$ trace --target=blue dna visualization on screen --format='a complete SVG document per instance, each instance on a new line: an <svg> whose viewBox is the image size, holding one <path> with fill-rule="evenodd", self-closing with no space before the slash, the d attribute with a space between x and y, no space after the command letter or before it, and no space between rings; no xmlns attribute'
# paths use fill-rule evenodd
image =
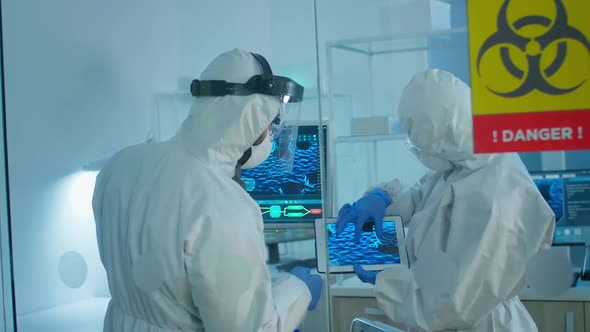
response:
<svg viewBox="0 0 590 332"><path fill-rule="evenodd" d="M322 217L322 184L320 162L326 158L320 158L320 148L319 125L299 126L297 142L292 172L287 172L282 168L278 166L278 157L274 155L276 146L273 146L273 152L265 162L254 169L242 170L241 177L245 184L248 192L257 202L261 209L264 222L285 224L294 223L308 223L313 224L314 220ZM326 133L326 126L322 126L322 130Z"/></svg>
<svg viewBox="0 0 590 332"><path fill-rule="evenodd" d="M556 175L557 176L545 176L533 177L533 181L534 181L539 191L545 200L551 208L556 216L556 221L560 221L563 216L564 201L563 198L563 182L562 178Z"/></svg>
<svg viewBox="0 0 590 332"><path fill-rule="evenodd" d="M336 224L333 223L326 225L328 233L328 249L330 266L349 266L357 263L363 265L371 265L400 264L400 257L396 231L394 222L387 221L383 223L383 237L382 242L378 239L375 232L373 223L368 223L363 226L371 229L364 229L358 244L354 242L355 228L355 224L349 223L341 235L336 235Z"/></svg>
<svg viewBox="0 0 590 332"><path fill-rule="evenodd" d="M590 170L581 170L579 171L562 171L540 172L531 172L531 176L540 193L551 208L555 214L557 223L554 238L554 244L573 244L590 242Z"/></svg>

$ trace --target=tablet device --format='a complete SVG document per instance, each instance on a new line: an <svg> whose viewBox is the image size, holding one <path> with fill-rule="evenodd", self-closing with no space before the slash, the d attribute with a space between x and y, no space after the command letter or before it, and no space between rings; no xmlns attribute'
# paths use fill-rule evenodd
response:
<svg viewBox="0 0 590 332"><path fill-rule="evenodd" d="M347 273L354 272L353 265L357 263L362 265L365 270L376 271L397 266L409 266L405 243L405 233L401 217L397 216L383 218L383 237L382 242L378 239L374 230L374 222L365 223L359 244L354 243L355 224L349 223L341 235L336 235L336 218L315 219L316 250L318 272L326 273L326 262L330 261L330 273ZM330 258L326 257L329 253Z"/></svg>

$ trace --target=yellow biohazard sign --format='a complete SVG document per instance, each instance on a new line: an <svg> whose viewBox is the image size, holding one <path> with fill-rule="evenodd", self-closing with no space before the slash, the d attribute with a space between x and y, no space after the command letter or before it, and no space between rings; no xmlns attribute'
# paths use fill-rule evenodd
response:
<svg viewBox="0 0 590 332"><path fill-rule="evenodd" d="M589 122L590 107L590 0L467 0L472 94L476 152L524 151L577 148L583 146L590 147L590 140L584 140L585 123ZM566 132L573 132L569 144L553 144L547 141L525 142L516 145L504 144L516 142L502 142L502 132L506 126L513 126L512 130L533 130L537 124L543 123L544 129L553 130L547 126L565 117L570 119ZM512 114L512 117L493 117ZM586 131L590 134L590 123ZM564 127L559 127L561 133Z"/></svg>

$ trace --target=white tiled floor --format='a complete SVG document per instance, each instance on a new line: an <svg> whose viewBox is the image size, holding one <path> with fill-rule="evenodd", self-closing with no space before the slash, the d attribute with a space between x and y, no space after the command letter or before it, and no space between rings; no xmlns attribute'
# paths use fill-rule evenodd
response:
<svg viewBox="0 0 590 332"><path fill-rule="evenodd" d="M102 332L104 316L108 307L109 298L93 298L72 304L58 307L34 313L18 316L18 332Z"/></svg>
<svg viewBox="0 0 590 332"><path fill-rule="evenodd" d="M33 313L18 316L18 332L102 332L103 322L104 316L109 302L109 298L103 297L97 297L71 304ZM282 243L280 248L282 260L280 264L298 259L315 257L315 248L313 240L304 241L289 243ZM270 276L274 279L285 273L278 271L276 265L269 265Z"/></svg>

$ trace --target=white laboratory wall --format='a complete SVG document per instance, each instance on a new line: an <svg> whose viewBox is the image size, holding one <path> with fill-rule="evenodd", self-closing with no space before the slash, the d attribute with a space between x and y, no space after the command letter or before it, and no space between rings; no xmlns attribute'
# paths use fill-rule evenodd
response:
<svg viewBox="0 0 590 332"><path fill-rule="evenodd" d="M212 59L220 53L236 48L261 54L268 60L273 68L277 67L277 61L282 59L273 56L273 50L277 48L276 40L271 38L272 31L277 28L271 25L275 23L271 13L272 8L269 4L270 0L258 0L245 2L236 0L224 0L212 1L176 0L173 5L176 9L176 18L169 23L177 27L174 37L178 42L176 51L179 55L178 62L178 75L176 86L166 91L161 91L154 97L155 105L153 121L155 125L154 139L159 140L164 140L174 135L178 127L188 112L192 100L189 89L192 80L198 77ZM278 29L288 31L283 26ZM306 48L306 52L312 52Z"/></svg>
<svg viewBox="0 0 590 332"><path fill-rule="evenodd" d="M239 48L249 51L258 52L266 57L272 66L275 60L272 53L271 31L275 28L271 26L269 0L240 1L236 0L219 0L213 1L197 0L177 0L178 16L178 28L179 50L181 54L180 63L181 72L184 76L189 75L197 76L213 58L220 53L233 48Z"/></svg>
<svg viewBox="0 0 590 332"><path fill-rule="evenodd" d="M150 114L153 93L173 87L179 72L179 55L175 3L155 1L52 1L2 1L6 89L6 102L13 238L13 255L17 312L21 315L52 307L71 303L91 297L108 295L104 272L100 264L90 203L93 187L93 174L79 172L82 165L113 153L124 146L142 142L150 129ZM69 288L62 280L63 276L70 284L79 288ZM59 261L69 251L79 255L67 255Z"/></svg>
<svg viewBox="0 0 590 332"><path fill-rule="evenodd" d="M272 44L273 69L277 74L290 77L304 86L306 97L317 97L316 85L317 77L316 45L315 34L314 1L273 0L269 2L271 23L270 36ZM317 101L308 103L317 105ZM318 120L317 115L313 120Z"/></svg>
<svg viewBox="0 0 590 332"><path fill-rule="evenodd" d="M278 37L273 35L271 9L267 0L248 1L126 1L66 1L11 0L2 2L6 77L8 145L11 191L14 263L17 311L20 318L45 309L66 305L97 296L108 296L105 274L99 260L90 202L95 174L79 172L82 165L108 156L125 146L142 142L153 128L155 95L188 89L187 83L199 73L212 58L221 52L237 47L262 53L274 63L273 44ZM292 58L285 63L297 65L296 59ZM306 48L301 54L314 51Z"/></svg>

